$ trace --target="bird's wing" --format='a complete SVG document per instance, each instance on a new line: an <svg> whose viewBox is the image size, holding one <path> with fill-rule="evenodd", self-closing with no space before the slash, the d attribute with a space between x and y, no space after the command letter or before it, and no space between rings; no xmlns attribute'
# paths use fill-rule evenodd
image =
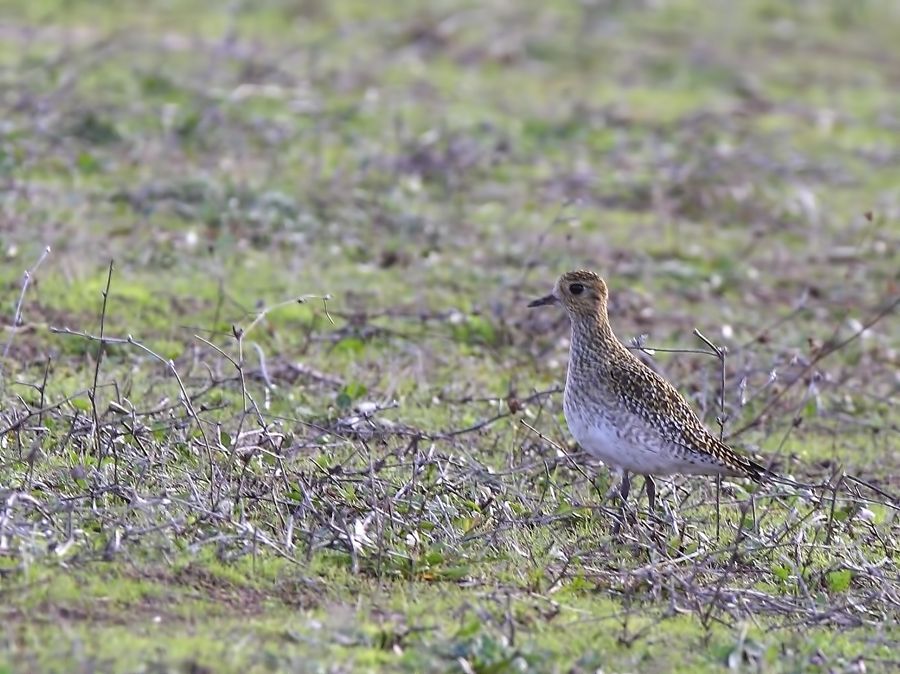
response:
<svg viewBox="0 0 900 674"><path fill-rule="evenodd" d="M694 453L708 456L737 473L758 481L762 480L770 473L763 466L731 448L710 433L690 406L676 389L660 375L627 350L629 357L623 364L629 371L626 376L616 378L620 383L620 393L629 411L640 417L650 426L658 431L665 440ZM638 402L649 398L653 401L652 405Z"/></svg>

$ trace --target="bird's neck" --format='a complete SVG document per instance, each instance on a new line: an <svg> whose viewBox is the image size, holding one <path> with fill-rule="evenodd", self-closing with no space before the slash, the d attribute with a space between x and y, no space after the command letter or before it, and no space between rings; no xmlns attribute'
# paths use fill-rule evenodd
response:
<svg viewBox="0 0 900 674"><path fill-rule="evenodd" d="M615 336L610 325L605 311L601 311L594 315L588 316L576 316L572 318L571 359L571 365L577 367L581 364L595 368L615 359L624 348Z"/></svg>
<svg viewBox="0 0 900 674"><path fill-rule="evenodd" d="M595 314L576 316L572 317L572 341L585 341L602 344L609 341L617 341L613 333L605 311L601 311Z"/></svg>

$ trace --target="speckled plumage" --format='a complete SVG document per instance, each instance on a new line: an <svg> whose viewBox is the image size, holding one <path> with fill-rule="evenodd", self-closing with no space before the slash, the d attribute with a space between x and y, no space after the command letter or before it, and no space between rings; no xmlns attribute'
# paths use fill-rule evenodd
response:
<svg viewBox="0 0 900 674"><path fill-rule="evenodd" d="M647 475L688 474L742 476L761 482L768 472L762 466L730 448L708 431L684 399L673 386L629 351L615 336L610 326L607 313L608 292L605 282L593 272L581 270L563 274L551 294L531 306L555 303L563 304L569 314L572 326L570 354L564 398L564 411L570 431L584 449L617 470Z"/></svg>

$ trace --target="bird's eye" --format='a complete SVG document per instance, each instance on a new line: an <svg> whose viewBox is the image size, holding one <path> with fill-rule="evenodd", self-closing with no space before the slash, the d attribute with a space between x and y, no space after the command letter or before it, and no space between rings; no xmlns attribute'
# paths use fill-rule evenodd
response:
<svg viewBox="0 0 900 674"><path fill-rule="evenodd" d="M569 287L570 293L574 295L580 295L584 290L584 285L580 283L571 283Z"/></svg>

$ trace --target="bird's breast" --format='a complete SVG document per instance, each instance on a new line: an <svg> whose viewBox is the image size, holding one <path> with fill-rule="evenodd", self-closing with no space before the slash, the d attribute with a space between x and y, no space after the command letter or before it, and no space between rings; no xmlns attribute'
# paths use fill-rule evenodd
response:
<svg viewBox="0 0 900 674"><path fill-rule="evenodd" d="M577 399L567 391L564 400L564 413L568 427L573 436L580 446L586 451L605 461L611 461L621 450L622 444L620 430L610 409L597 402Z"/></svg>

